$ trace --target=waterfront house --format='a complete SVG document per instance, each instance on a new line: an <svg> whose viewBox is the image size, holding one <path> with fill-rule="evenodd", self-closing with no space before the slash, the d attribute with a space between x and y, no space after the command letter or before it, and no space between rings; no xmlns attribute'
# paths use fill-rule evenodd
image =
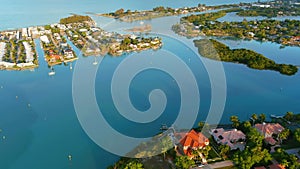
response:
<svg viewBox="0 0 300 169"><path fill-rule="evenodd" d="M45 43L47 44L51 43L50 42L47 36L45 35L44 35L40 37L40 40Z"/></svg>
<svg viewBox="0 0 300 169"><path fill-rule="evenodd" d="M61 56L60 55L52 54L50 56L49 62L53 62L51 63L58 62L60 59L61 61Z"/></svg>
<svg viewBox="0 0 300 169"><path fill-rule="evenodd" d="M210 133L213 137L216 142L223 145L228 145L232 151L233 150L238 149L243 150L245 146L245 142L244 142L246 138L245 134L241 131L236 129L228 130L224 130L223 128L220 128L216 129L212 129L210 132Z"/></svg>
<svg viewBox="0 0 300 169"><path fill-rule="evenodd" d="M284 126L283 128L279 123L272 124L274 123L264 123L260 124L255 124L255 128L264 136L266 144L267 143L273 145L274 145L278 142L274 139L284 130Z"/></svg>
<svg viewBox="0 0 300 169"><path fill-rule="evenodd" d="M199 131L199 133L192 129L191 131L187 132L185 132L175 133L175 138L180 141L177 144L176 149L182 152L186 155L192 158L194 157L193 152L193 150L203 149L204 148L208 145L209 145L209 141L207 137L206 137L201 133Z"/></svg>
<svg viewBox="0 0 300 169"><path fill-rule="evenodd" d="M73 52L71 49L65 49L64 52L65 57L68 59L70 59L74 57Z"/></svg>

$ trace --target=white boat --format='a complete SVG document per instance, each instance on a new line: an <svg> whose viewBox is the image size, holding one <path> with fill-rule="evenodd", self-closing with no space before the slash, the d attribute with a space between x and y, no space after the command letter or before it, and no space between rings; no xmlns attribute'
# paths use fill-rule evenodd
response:
<svg viewBox="0 0 300 169"><path fill-rule="evenodd" d="M96 56L94 61L93 64L93 65L97 65L98 63L96 59Z"/></svg>
<svg viewBox="0 0 300 169"><path fill-rule="evenodd" d="M47 74L50 76L52 76L56 74L54 73L56 72L52 71Z"/></svg>

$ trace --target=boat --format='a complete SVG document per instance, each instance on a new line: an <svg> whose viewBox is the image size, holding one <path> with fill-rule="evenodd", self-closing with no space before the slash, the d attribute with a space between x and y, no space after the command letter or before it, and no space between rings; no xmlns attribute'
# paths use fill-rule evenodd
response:
<svg viewBox="0 0 300 169"><path fill-rule="evenodd" d="M50 76L52 76L56 74L54 73L56 72L52 71L47 74Z"/></svg>
<svg viewBox="0 0 300 169"><path fill-rule="evenodd" d="M51 67L50 69L52 70L47 74L50 76L56 75L55 74L55 72L53 68Z"/></svg>
<svg viewBox="0 0 300 169"><path fill-rule="evenodd" d="M160 130L168 130L168 128L166 124L162 124Z"/></svg>
<svg viewBox="0 0 300 169"><path fill-rule="evenodd" d="M271 118L275 118L280 119L278 118L283 118L285 116L278 116L271 114L270 116Z"/></svg>
<svg viewBox="0 0 300 169"><path fill-rule="evenodd" d="M93 65L97 65L98 63L96 59L96 56L94 61L93 64Z"/></svg>

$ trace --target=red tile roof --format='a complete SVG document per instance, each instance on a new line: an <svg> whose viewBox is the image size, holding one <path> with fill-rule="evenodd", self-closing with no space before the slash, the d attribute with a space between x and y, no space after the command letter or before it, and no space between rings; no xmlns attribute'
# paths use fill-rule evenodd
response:
<svg viewBox="0 0 300 169"><path fill-rule="evenodd" d="M50 56L51 58L55 58L56 60L60 59L61 56L59 55L51 54Z"/></svg>
<svg viewBox="0 0 300 169"><path fill-rule="evenodd" d="M270 123L265 123L261 124L256 124L255 127L256 128L265 135L265 134L269 134L268 135L275 133L273 134L278 134L282 132L284 130L284 126L283 128L279 123L274 124Z"/></svg>
<svg viewBox="0 0 300 169"><path fill-rule="evenodd" d="M180 143L183 147L183 150L186 155L191 156L192 156L192 151L193 149L197 149L202 148L208 145L209 143L209 141L207 137L206 137L201 133L199 132L198 134L196 131L192 130L190 132L186 133L176 133L176 135L181 137L180 142Z"/></svg>
<svg viewBox="0 0 300 169"><path fill-rule="evenodd" d="M274 145L278 142L276 140L271 137L267 137L266 139L265 137L265 141L270 144L273 145Z"/></svg>

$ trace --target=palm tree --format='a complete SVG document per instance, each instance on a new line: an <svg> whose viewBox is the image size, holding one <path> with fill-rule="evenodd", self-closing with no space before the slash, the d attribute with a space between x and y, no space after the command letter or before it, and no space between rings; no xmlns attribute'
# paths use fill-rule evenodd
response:
<svg viewBox="0 0 300 169"><path fill-rule="evenodd" d="M264 122L266 118L266 115L263 113L259 115L259 118L261 122Z"/></svg>
<svg viewBox="0 0 300 169"><path fill-rule="evenodd" d="M287 139L290 133L289 129L284 129L278 136L278 140L279 140L281 144L283 142L281 141Z"/></svg>
<svg viewBox="0 0 300 169"><path fill-rule="evenodd" d="M240 123L238 117L236 116L232 116L231 115L230 120L233 124L231 125L236 128L238 127Z"/></svg>
<svg viewBox="0 0 300 169"><path fill-rule="evenodd" d="M256 114L252 114L251 118L252 118L253 122L253 126L254 125L258 118Z"/></svg>

